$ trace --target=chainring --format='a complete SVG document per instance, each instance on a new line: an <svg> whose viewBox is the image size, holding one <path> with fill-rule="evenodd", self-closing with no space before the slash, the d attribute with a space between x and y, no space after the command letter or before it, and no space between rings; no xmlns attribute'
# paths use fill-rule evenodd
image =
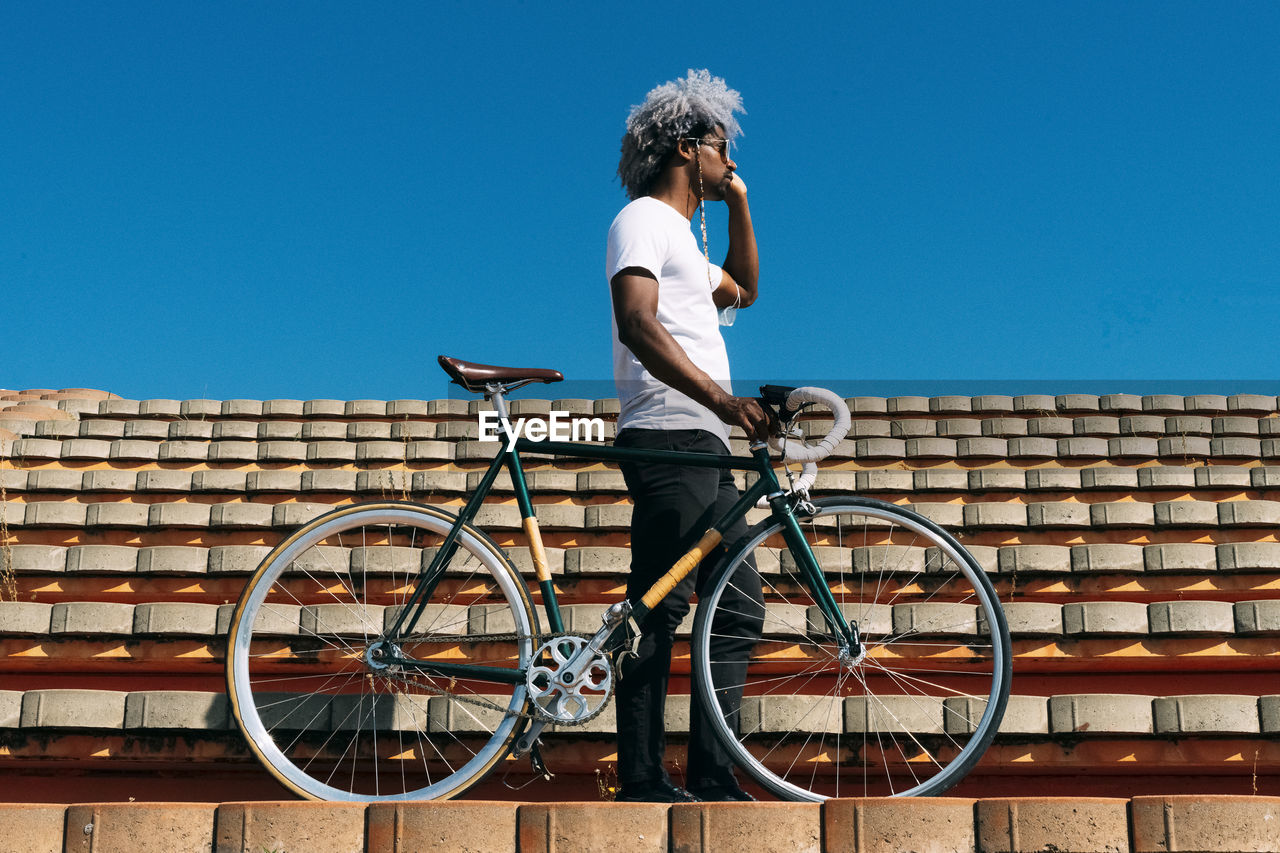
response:
<svg viewBox="0 0 1280 853"><path fill-rule="evenodd" d="M596 652L571 685L562 684L559 679L560 672L589 642L587 638L570 634L564 634L552 638L539 647L533 659L538 662L527 671L526 683L535 716L550 722L563 725L582 725L600 713L607 705L613 691L613 668L608 656L602 652Z"/></svg>

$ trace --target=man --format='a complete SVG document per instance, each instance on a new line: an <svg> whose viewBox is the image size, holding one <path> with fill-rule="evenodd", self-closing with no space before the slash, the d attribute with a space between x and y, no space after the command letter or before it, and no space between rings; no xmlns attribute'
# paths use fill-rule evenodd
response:
<svg viewBox="0 0 1280 853"><path fill-rule="evenodd" d="M745 185L730 154L730 140L740 132L733 114L742 110L740 94L706 71L690 71L687 77L656 87L629 116L618 172L631 201L614 220L608 236L607 269L613 304L614 370L621 406L616 446L728 454L730 426L739 426L753 439L766 439L770 419L755 400L731 395L727 354L719 329L716 310L750 306L757 297L758 259ZM692 701L686 790L675 786L663 766L665 747L664 709L675 629L689 611L689 598L726 554L722 545L643 619L637 657L623 656L617 690L620 801L681 802L701 800L751 800L734 778L732 761L716 741L696 700ZM641 596L739 496L730 472L706 468L626 463L620 465L633 503L629 597ZM760 634L763 607L758 576L750 566L734 587L743 591L737 624L716 627L721 647L712 651L713 660L744 660ZM691 230L691 219L703 203L721 201L728 207L728 250L722 267L713 266L706 255L705 218L701 252ZM740 684L745 665L720 666L713 676L717 686ZM736 719L741 690L717 693L732 719ZM726 531L723 542L733 544L745 531L745 521Z"/></svg>

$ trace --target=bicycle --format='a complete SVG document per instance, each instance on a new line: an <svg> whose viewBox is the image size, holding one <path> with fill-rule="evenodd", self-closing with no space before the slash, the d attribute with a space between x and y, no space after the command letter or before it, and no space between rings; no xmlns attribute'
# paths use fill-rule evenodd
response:
<svg viewBox="0 0 1280 853"><path fill-rule="evenodd" d="M762 387L762 400L777 411L783 435L750 446L749 458L521 438L501 445L468 501L456 513L412 502L382 501L339 508L301 526L271 551L253 573L234 610L229 630L226 679L234 716L252 751L281 783L305 798L356 801L446 799L463 793L510 755L526 755L541 772L540 736L581 727L606 709L616 678L610 654L623 654L637 621L721 542L719 532L759 503L770 513L731 544L696 605L691 656L696 700L712 712L715 734L754 782L781 799L816 801L835 796L928 795L948 790L977 762L995 735L1010 692L1011 654L1007 624L989 581L975 559L943 528L904 507L855 496L809 497L816 461L834 448L849 427L848 407L831 391ZM521 453L608 462L673 463L752 472L754 479L733 507L642 598L612 603L594 633L567 632L521 461ZM503 467L510 472L548 629L542 629L533 592L501 548L472 522ZM560 381L558 371L497 368L439 357L454 382L490 400L502 423L509 424L506 394L529 383ZM710 650L717 626L735 618L753 620L760 628L741 683L713 682ZM727 612L725 593L755 565L767 600L757 613ZM834 428L814 446L799 438L797 414L816 401L834 410ZM801 477L779 484L770 449L805 465Z"/></svg>

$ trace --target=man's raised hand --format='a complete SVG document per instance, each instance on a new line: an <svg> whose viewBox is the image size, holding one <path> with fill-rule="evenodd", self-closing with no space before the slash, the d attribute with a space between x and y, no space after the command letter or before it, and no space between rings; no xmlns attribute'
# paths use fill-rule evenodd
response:
<svg viewBox="0 0 1280 853"><path fill-rule="evenodd" d="M741 177L736 172L732 172L730 177L730 181L725 190L725 200L727 204L733 204L742 202L746 200L747 192L747 186Z"/></svg>

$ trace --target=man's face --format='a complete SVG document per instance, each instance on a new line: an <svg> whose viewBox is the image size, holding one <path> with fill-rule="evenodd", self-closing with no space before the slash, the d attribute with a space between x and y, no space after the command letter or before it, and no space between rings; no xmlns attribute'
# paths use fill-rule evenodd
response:
<svg viewBox="0 0 1280 853"><path fill-rule="evenodd" d="M729 144L722 129L718 127L701 138L697 144L695 169L700 169L704 198L713 201L723 200L727 193L736 164L731 158L729 152Z"/></svg>

